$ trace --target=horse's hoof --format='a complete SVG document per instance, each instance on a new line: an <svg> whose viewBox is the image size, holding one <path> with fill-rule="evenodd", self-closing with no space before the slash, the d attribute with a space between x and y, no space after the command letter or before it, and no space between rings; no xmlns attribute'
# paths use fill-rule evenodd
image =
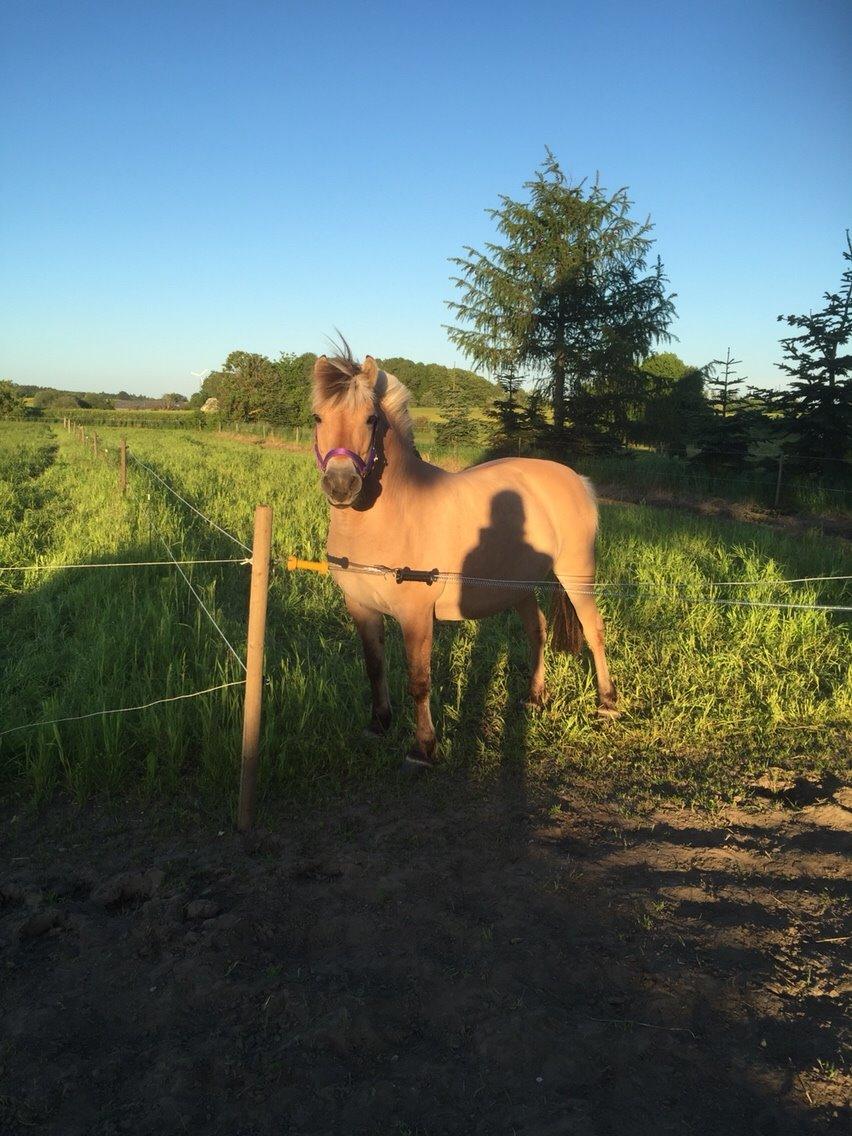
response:
<svg viewBox="0 0 852 1136"><path fill-rule="evenodd" d="M436 764L435 760L422 753L412 750L404 758L402 764L403 771L411 773L422 773L433 769Z"/></svg>
<svg viewBox="0 0 852 1136"><path fill-rule="evenodd" d="M543 692L536 696L531 695L526 698L519 699L519 706L524 710L530 712L536 712L544 709L547 701L547 695Z"/></svg>
<svg viewBox="0 0 852 1136"><path fill-rule="evenodd" d="M387 734L390 729L392 716L388 711L385 717L374 715L362 732L364 737L369 738L374 740L383 738Z"/></svg>
<svg viewBox="0 0 852 1136"><path fill-rule="evenodd" d="M388 734L389 726L372 720L362 731L362 736L371 740L381 740Z"/></svg>
<svg viewBox="0 0 852 1136"><path fill-rule="evenodd" d="M599 705L596 712L599 717L612 720L619 718L621 715L621 711L613 705Z"/></svg>

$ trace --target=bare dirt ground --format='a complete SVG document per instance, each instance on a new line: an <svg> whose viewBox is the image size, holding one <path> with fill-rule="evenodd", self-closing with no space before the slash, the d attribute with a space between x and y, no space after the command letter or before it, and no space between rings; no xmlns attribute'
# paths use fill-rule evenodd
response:
<svg viewBox="0 0 852 1136"><path fill-rule="evenodd" d="M692 496L661 491L644 493L626 486L596 485L599 501L603 504L641 504L655 507L680 509L700 516L720 517L744 523L756 524L786 533L810 533L817 532L850 540L852 536L852 525L848 513L821 514L791 513L758 506L752 503L727 501L722 498Z"/></svg>
<svg viewBox="0 0 852 1136"><path fill-rule="evenodd" d="M674 809L628 819L582 792L528 794L520 778L510 778L486 791L444 781L403 782L376 795L277 818L248 840L191 815L155 809L57 806L35 815L7 810L0 820L0 1125L3 1136L47 1132L69 1136L196 1134L521 1134L597 1136L627 1133L785 1134L849 1132L850 1077L842 1055L847 1040L849 862L852 791L836 782L765 782L751 805L712 816Z"/></svg>

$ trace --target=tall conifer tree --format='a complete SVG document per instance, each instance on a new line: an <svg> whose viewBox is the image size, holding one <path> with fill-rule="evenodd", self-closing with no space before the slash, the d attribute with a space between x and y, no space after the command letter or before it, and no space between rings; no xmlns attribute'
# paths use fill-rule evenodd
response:
<svg viewBox="0 0 852 1136"><path fill-rule="evenodd" d="M596 181L592 186L567 180L551 150L532 181L526 183L529 199L521 202L501 195L499 207L489 212L505 242L486 244L484 253L468 246L453 262L460 271L453 279L461 298L447 302L459 322L447 329L451 340L477 365L500 371L513 364L538 372L552 406L554 429L559 437L570 419L576 428L589 427L592 435L606 429L623 435L627 402L635 397L635 369L657 340L665 339L674 308L660 259L649 269L652 224L634 221L626 188L610 194ZM586 424L579 419L590 416L597 420Z"/></svg>

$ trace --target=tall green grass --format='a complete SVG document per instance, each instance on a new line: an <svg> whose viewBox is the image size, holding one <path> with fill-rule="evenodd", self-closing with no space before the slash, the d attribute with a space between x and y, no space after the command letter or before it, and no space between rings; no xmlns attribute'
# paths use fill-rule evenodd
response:
<svg viewBox="0 0 852 1136"><path fill-rule="evenodd" d="M778 587L783 578L848 573L847 545L818 535L787 537L766 529L634 505L602 509L599 579L642 582L649 591L603 591L609 658L626 713L613 724L596 720L593 673L587 659L548 655L549 706L539 714L520 709L526 681L526 644L515 614L438 629L434 653L434 714L448 768L473 780L495 777L508 767L570 783L578 775L609 794L703 799L737 793L754 773L769 765L838 769L847 756L852 704L848 625L831 613L686 603L683 596L731 594L713 582L745 579L736 599L851 603L839 584ZM6 575L0 610L0 680L5 694L1 728L138 704L239 679L243 674L174 568L152 567ZM277 798L327 794L349 781L392 778L411 731L400 634L392 627L387 640L396 723L388 739L377 745L360 737L368 702L359 645L333 580L275 569L270 590L262 791ZM0 468L11 470L0 509L3 564L168 559L162 543L187 559L244 555L131 461L128 495L118 496L115 465L118 431L100 432L108 453L96 458L62 431L24 424L0 428ZM0 739L0 784L36 799L62 788L81 799L95 793L201 796L219 807L231 801L236 782L242 690L237 687L132 713L21 731ZM130 450L224 528L249 545L254 505L266 501L275 509L274 555L322 556L328 516L307 454L243 445L222 435L129 430ZM244 565L187 567L194 584L230 640L243 651L248 577Z"/></svg>

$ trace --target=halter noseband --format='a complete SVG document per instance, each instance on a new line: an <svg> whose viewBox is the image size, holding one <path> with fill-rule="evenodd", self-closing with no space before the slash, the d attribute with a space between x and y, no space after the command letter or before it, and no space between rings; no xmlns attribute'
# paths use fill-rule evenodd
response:
<svg viewBox="0 0 852 1136"><path fill-rule="evenodd" d="M370 444L366 459L362 459L360 455L346 448L338 447L331 449L323 457L319 450L315 432L314 451L318 468L325 473L329 461L334 457L346 457L352 460L362 480L366 478L375 464L377 455L375 442L378 423L378 417L373 423L370 440Z"/></svg>

